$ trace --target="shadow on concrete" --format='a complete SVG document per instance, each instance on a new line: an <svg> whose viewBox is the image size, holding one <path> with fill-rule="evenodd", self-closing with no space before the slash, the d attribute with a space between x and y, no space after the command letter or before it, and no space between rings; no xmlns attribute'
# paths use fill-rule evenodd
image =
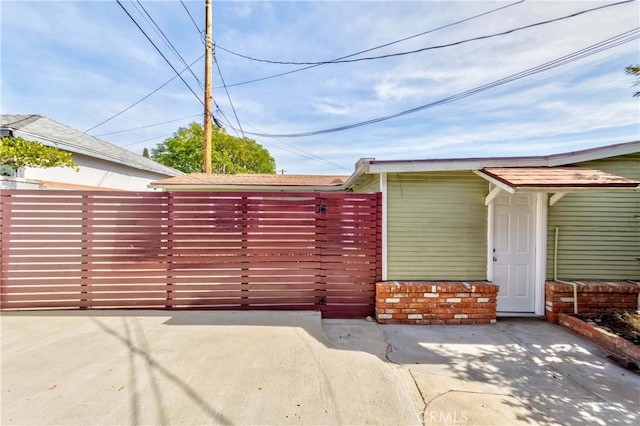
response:
<svg viewBox="0 0 640 426"><path fill-rule="evenodd" d="M150 383L155 404L157 424L165 425L169 424L165 409L165 402L158 384L157 376L161 375L170 381L204 412L212 418L217 424L226 425L232 424L224 415L216 410L184 380L166 368L154 358L143 328L138 321L131 321L126 317L122 318L122 326L126 333L122 334L113 328L91 315L89 318L105 333L115 338L128 349L129 359L129 369L131 413L132 424L136 425L141 424L139 417L140 407L138 402L137 387L137 375L135 358L139 357L143 360Z"/></svg>
<svg viewBox="0 0 640 426"><path fill-rule="evenodd" d="M421 413L423 424L479 423L490 424L595 424L610 425L638 423L637 407L640 401L640 376L619 367L606 358L606 354L585 340L559 327L536 319L504 319L493 325L459 326L440 326L380 325L362 320L321 320L319 312L213 311L106 311L92 310L88 311L50 311L7 313L2 315L88 318L103 332L127 348L129 357L130 405L132 424L138 424L140 404L136 389L143 373L150 384L158 424L169 424L169 419L163 408L170 402L164 400L159 380L168 380L201 410L218 424L232 424L229 420L208 402L206 396L196 391L181 374L162 365L152 351L153 336L146 333L162 333L163 327L183 327L201 331L203 327L257 327L279 327L296 328L327 348L363 352L400 366L408 371L423 403L416 406ZM156 318L151 329L142 327L137 318ZM329 377L323 376L320 380L330 381Z"/></svg>
<svg viewBox="0 0 640 426"><path fill-rule="evenodd" d="M389 360L408 367L425 400L424 423L429 424L429 415L455 409L471 418L482 419L486 415L472 410L490 409L497 412L503 410L513 416L500 421L499 417L491 417L494 424L509 424L513 421L538 424L638 424L637 408L640 401L640 376L621 368L609 361L597 347L561 328L535 319L507 319L494 325L474 326L381 326L392 349L388 356ZM438 414L434 423L445 423ZM469 399L477 404L468 404Z"/></svg>

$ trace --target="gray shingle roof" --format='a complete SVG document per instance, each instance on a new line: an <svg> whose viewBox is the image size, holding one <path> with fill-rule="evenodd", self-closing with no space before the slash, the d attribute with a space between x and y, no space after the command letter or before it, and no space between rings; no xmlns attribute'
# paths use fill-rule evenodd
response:
<svg viewBox="0 0 640 426"><path fill-rule="evenodd" d="M23 134L50 146L54 146L67 151L102 159L134 168L170 176L179 176L183 173L120 147L67 126L41 115L23 114L0 114L0 128L12 130L18 137Z"/></svg>

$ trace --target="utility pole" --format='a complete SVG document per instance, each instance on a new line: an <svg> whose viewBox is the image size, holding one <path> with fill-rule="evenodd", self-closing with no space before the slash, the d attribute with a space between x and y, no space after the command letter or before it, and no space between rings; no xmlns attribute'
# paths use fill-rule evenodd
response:
<svg viewBox="0 0 640 426"><path fill-rule="evenodd" d="M205 0L205 66L204 121L204 172L208 174L212 173L212 164L211 160L212 154L212 76L213 54L212 29L212 20L213 16L212 5L212 0Z"/></svg>

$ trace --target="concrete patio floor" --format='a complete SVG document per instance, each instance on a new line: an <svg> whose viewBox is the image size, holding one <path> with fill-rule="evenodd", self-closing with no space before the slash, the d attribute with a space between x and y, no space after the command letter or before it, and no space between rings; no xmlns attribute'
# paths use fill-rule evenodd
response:
<svg viewBox="0 0 640 426"><path fill-rule="evenodd" d="M390 361L403 365L410 371L424 401L422 417L425 424L445 424L458 418L458 424L508 425L531 424L542 425L561 424L565 425L588 424L604 425L627 424L638 425L640 404L640 376L613 363L602 350L580 337L558 326L536 319L504 319L493 325L479 326L420 327L383 326L384 334L392 349L387 356Z"/></svg>
<svg viewBox="0 0 640 426"><path fill-rule="evenodd" d="M638 424L640 376L611 363L599 349L564 329L538 320L503 320L488 326L382 326L362 320L321 320L317 312L71 311L61 312L4 313L0 319L1 391L0 424L385 424L393 425L428 424Z"/></svg>

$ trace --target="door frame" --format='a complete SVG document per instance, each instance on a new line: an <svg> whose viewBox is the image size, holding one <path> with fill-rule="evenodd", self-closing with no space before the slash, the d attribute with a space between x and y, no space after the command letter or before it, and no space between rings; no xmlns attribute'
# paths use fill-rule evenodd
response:
<svg viewBox="0 0 640 426"><path fill-rule="evenodd" d="M548 194L544 192L535 192L535 197L533 197L534 205L534 281L533 289L534 305L534 314L542 317L545 313L545 292L547 253L547 232ZM489 192L494 194L487 206L487 281L492 282L494 269L493 255L494 239L494 216L495 212L494 201L497 195L497 187L491 183L489 185Z"/></svg>

